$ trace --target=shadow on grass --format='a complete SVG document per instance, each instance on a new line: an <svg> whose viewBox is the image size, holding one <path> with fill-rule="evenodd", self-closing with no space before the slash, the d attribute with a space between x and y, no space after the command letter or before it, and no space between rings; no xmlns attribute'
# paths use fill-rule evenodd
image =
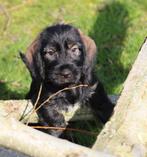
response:
<svg viewBox="0 0 147 157"><path fill-rule="evenodd" d="M98 14L97 18L89 34L95 41L98 46L98 52L99 50L98 56L96 62L96 73L100 79L104 84L108 92L111 93L113 92L113 88L123 83L126 78L128 73L128 69L125 69L121 63L120 59L123 49L125 37L126 35L129 22L128 17L128 13L124 5L118 2L114 1L109 2L111 3L103 3L103 6L97 10ZM97 133L101 130L103 126L99 122L95 123L86 121L88 122L84 123L86 122L78 122L74 124L74 128L82 128L86 130L90 130L91 132L96 131ZM73 142L77 143L82 145L91 146L93 145L96 139L96 135L95 137L86 136L81 134L77 134L71 137L73 137Z"/></svg>
<svg viewBox="0 0 147 157"><path fill-rule="evenodd" d="M127 76L129 70L124 68L122 64L121 63L120 59L123 49L125 37L126 35L129 22L128 17L128 12L123 4L120 3L115 1L111 1L110 3L104 4L103 2L103 5L97 9L98 15L93 27L89 33L89 34L95 41L98 47L98 56L96 62L96 72L98 76L103 83L109 93L115 93L119 91L120 89L118 91L114 91L115 88L124 82Z"/></svg>
<svg viewBox="0 0 147 157"><path fill-rule="evenodd" d="M86 121L80 121L70 122L68 126L66 127L69 128L73 128L79 130L80 130L82 131L80 132L73 132L68 130L67 129L64 133L62 137L63 139L67 139L72 142L78 144L89 147L92 147L96 140L97 136L100 132L103 126L99 121L95 120L90 120L92 121L88 120L90 121L84 120ZM90 132L88 133L81 132L83 131L81 130L86 131Z"/></svg>
<svg viewBox="0 0 147 157"><path fill-rule="evenodd" d="M4 100L15 99L23 99L24 97L24 93L18 92L15 90L16 91L12 91L8 88L7 83L1 83L0 81L0 100ZM18 90L19 92L19 89Z"/></svg>

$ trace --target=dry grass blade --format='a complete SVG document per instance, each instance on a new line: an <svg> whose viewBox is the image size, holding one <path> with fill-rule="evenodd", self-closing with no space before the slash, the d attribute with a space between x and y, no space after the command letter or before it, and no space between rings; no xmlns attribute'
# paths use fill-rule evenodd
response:
<svg viewBox="0 0 147 157"><path fill-rule="evenodd" d="M48 99L46 99L41 105L40 103L40 107L39 105L35 110L37 112L45 103L49 102L50 98L51 99L60 93L64 91L65 91L78 88L83 87L88 87L88 85L85 85L81 84L76 86L70 87L65 88L61 90L60 90L57 92L48 97Z"/></svg>
<svg viewBox="0 0 147 157"><path fill-rule="evenodd" d="M84 130L72 128L69 128L57 127L43 126L31 126L32 128L39 129L46 129L59 130L64 131L64 130L78 132L84 134L90 135L92 136L96 136L99 134L95 132L92 132Z"/></svg>
<svg viewBox="0 0 147 157"><path fill-rule="evenodd" d="M35 109L37 105L40 98L40 97L42 90L42 85L41 83L38 95L35 103L29 117L27 122L26 125L28 125L30 119L32 114L35 112Z"/></svg>

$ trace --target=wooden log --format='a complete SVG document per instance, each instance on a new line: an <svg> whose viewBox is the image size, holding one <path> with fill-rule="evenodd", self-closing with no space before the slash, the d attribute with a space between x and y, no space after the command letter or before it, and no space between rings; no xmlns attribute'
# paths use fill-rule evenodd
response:
<svg viewBox="0 0 147 157"><path fill-rule="evenodd" d="M146 39L133 66L132 70L131 70L125 83L123 91L121 95L115 108L114 114L109 122L107 123L102 131L98 137L93 147L93 150L106 151L115 155L119 157L147 157L147 41Z"/></svg>
<svg viewBox="0 0 147 157"><path fill-rule="evenodd" d="M27 155L34 157L115 157L108 154L92 150L88 148L74 144L65 140L59 139L52 136L31 128L21 123L15 119L13 118L4 118L0 117L0 146L3 146L17 151L22 152Z"/></svg>
<svg viewBox="0 0 147 157"><path fill-rule="evenodd" d="M26 122L28 121L28 117L31 115L29 114L27 114L33 107L31 101L29 100L4 100L6 101L1 100L0 103L0 117L6 117L8 118L12 117L18 120L22 119L21 121L25 123ZM92 111L87 107L81 107L83 108L79 108L77 112L76 108L70 108L72 109L68 112L63 112L66 121L72 120L70 121L87 120L92 120L94 117ZM37 123L38 121L38 117L36 113L35 114L34 112L29 120L29 122L33 123ZM116 103L118 96L110 95L112 96L109 96L113 103ZM26 115L28 116L23 116Z"/></svg>

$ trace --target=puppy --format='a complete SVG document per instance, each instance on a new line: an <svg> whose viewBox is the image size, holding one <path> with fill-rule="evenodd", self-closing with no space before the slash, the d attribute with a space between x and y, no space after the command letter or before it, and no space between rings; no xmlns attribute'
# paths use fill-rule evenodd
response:
<svg viewBox="0 0 147 157"><path fill-rule="evenodd" d="M113 111L114 106L108 98L100 81L95 77L94 70L94 61L96 57L97 48L94 41L89 37L85 35L79 30L70 25L58 24L53 26L45 28L37 37L28 48L26 54L20 54L23 61L31 74L32 80L31 86L27 98L30 98L35 105L39 90L42 83L42 89L40 99L38 103L38 106L48 98L49 96L66 87L71 87L76 86L82 84L87 86L64 91L61 92L47 102L38 110L38 114L43 125L58 127L66 127L66 123L64 117L60 111L64 110L68 112L68 107L74 107L76 103L85 105L89 104L98 118L104 123L109 119ZM62 133L62 131L53 130L49 130L49 134L59 137Z"/></svg>

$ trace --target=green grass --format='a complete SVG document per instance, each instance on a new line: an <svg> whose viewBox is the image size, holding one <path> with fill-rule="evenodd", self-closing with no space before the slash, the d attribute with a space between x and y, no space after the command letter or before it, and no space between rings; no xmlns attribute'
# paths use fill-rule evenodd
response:
<svg viewBox="0 0 147 157"><path fill-rule="evenodd" d="M75 0L71 1L63 0L56 1L46 0L38 1L40 0L33 0L23 5L22 6L23 0L0 0L0 72L0 99L23 99L27 91L28 91L31 79L29 74L19 57L19 50L25 52L28 45L44 27L60 22L70 23L79 28L85 33L94 39L98 47L98 52L95 71L99 78L104 83L105 87L109 94L119 94L123 87L124 82L138 53L138 51L146 36L147 32L147 10L146 12L147 2L144 0ZM87 145L91 145L81 140L81 143Z"/></svg>

